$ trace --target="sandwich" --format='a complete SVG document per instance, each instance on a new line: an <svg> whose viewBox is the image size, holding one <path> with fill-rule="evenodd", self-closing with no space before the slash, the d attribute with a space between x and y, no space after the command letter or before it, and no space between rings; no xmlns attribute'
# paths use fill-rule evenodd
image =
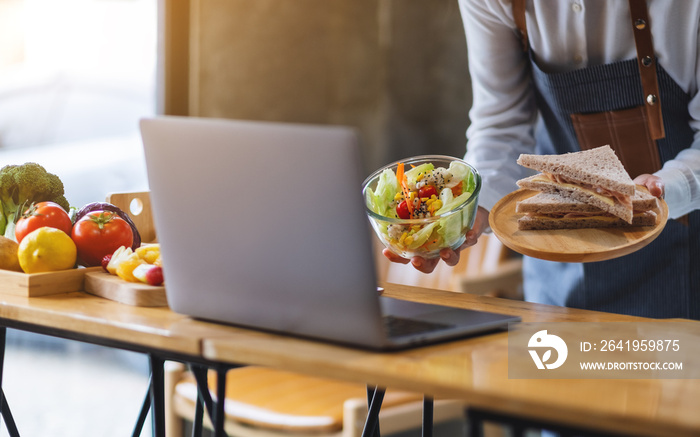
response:
<svg viewBox="0 0 700 437"><path fill-rule="evenodd" d="M633 221L633 206L632 199L635 194L635 185L612 149L608 145L588 150L558 155L535 155L521 154L517 162L521 165L539 171L539 174L520 180L516 183L522 188L560 195L563 198L587 204L621 219L630 225Z"/></svg>
<svg viewBox="0 0 700 437"><path fill-rule="evenodd" d="M540 192L526 199L516 203L516 212L525 214L518 219L518 229L523 230L581 229L586 228L604 228L638 226L652 226L656 224L656 214L653 210L656 206L656 198L648 193L644 187L639 186L631 199L634 211L631 224L624 220L590 204L566 197L558 193L552 193Z"/></svg>

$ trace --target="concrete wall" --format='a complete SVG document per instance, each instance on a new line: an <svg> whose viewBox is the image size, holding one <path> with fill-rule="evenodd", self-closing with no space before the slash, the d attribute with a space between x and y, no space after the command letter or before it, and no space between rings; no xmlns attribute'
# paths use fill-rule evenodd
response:
<svg viewBox="0 0 700 437"><path fill-rule="evenodd" d="M456 0L189 0L189 46L173 50L182 58L187 50L188 77L187 114L198 116L354 125L361 131L367 172L390 161L417 154L434 153L462 156L465 151L465 131L468 124L467 114L471 100L464 36ZM184 0L167 0L172 10L183 4Z"/></svg>

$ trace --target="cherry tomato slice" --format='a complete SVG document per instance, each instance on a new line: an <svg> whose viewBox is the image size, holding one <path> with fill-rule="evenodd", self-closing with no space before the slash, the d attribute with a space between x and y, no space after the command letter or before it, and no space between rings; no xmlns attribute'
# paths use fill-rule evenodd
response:
<svg viewBox="0 0 700 437"><path fill-rule="evenodd" d="M430 198L432 194L437 196L437 190L435 186L431 185L426 185L422 187L419 190L418 194L420 198Z"/></svg>
<svg viewBox="0 0 700 437"><path fill-rule="evenodd" d="M406 201L405 200L403 201L397 205L396 210L397 216L402 219L409 219L410 215Z"/></svg>

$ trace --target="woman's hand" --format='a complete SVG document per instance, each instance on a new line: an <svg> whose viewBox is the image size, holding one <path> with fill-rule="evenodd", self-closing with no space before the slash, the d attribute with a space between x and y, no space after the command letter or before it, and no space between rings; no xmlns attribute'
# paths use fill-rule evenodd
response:
<svg viewBox="0 0 700 437"><path fill-rule="evenodd" d="M440 250L440 256L435 258L428 259L416 256L410 259L404 258L397 255L386 248L383 251L384 256L388 258L390 261L405 264L411 263L416 269L424 273L431 273L435 268L441 258L448 266L454 266L459 262L461 250L472 245L476 244L477 240L488 226L488 220L489 212L480 206L477 211L472 229L466 235L466 240L460 247L454 250L448 248Z"/></svg>
<svg viewBox="0 0 700 437"><path fill-rule="evenodd" d="M634 179L634 183L638 185L643 185L649 190L650 194L656 197L660 198L664 198L665 187L663 181L658 177L654 175L648 174L643 174L638 176Z"/></svg>

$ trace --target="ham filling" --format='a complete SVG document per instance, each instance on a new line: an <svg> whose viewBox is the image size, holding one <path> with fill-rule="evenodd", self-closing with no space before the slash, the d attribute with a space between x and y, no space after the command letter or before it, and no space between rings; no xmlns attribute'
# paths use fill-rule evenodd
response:
<svg viewBox="0 0 700 437"><path fill-rule="evenodd" d="M554 219L570 219L590 217L608 217L612 218L616 216L602 211L594 212L563 212L541 213L531 212L525 213L526 216L533 217L544 217ZM647 211L641 210L634 210L634 215L642 214Z"/></svg>
<svg viewBox="0 0 700 437"><path fill-rule="evenodd" d="M550 213L526 213L527 216L534 217L545 217L555 219L570 219L575 218L594 217L598 216L607 217L614 217L613 215L601 211L599 212L572 212Z"/></svg>
<svg viewBox="0 0 700 437"><path fill-rule="evenodd" d="M560 175L556 175L547 173L542 173L549 179L556 183L577 185L581 187L592 191L603 196L614 199L625 207L632 208L632 201L630 196L608 190L602 187L583 183L574 182Z"/></svg>

